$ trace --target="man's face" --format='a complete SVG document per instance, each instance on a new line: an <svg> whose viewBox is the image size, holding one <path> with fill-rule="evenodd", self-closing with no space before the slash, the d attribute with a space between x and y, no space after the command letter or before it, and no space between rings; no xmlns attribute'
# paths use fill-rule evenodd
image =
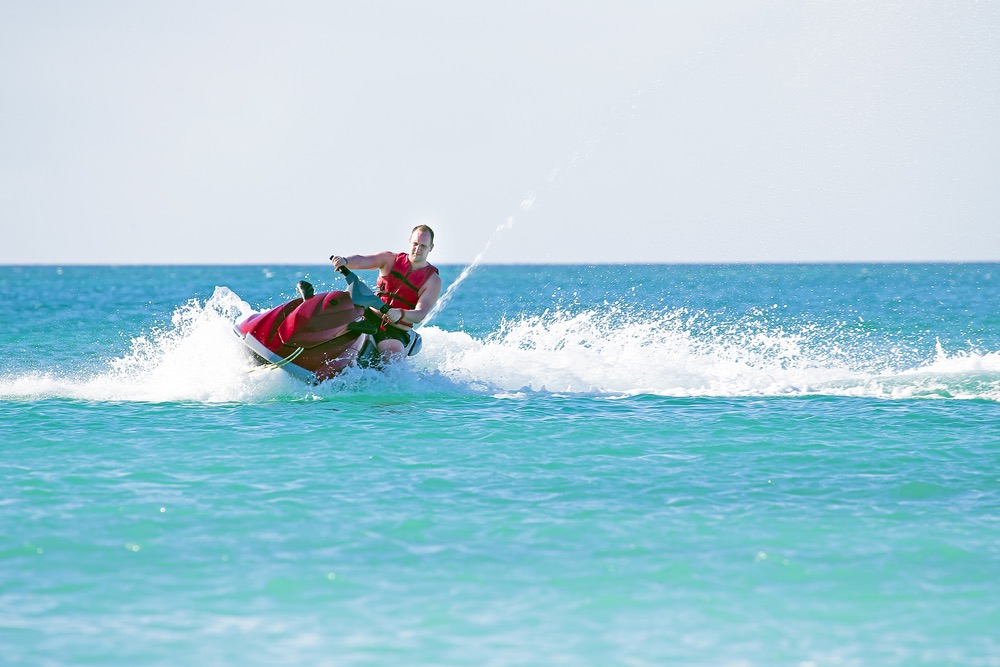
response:
<svg viewBox="0 0 1000 667"><path fill-rule="evenodd" d="M426 261L428 254L433 247L430 238L430 234L425 231L413 232L409 240L409 258L412 263L420 263Z"/></svg>

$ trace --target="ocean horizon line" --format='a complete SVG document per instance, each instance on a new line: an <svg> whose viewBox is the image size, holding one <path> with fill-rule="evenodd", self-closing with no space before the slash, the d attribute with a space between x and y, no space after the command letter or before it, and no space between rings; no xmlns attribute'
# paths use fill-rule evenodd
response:
<svg viewBox="0 0 1000 667"><path fill-rule="evenodd" d="M977 260L824 260L782 261L777 260L743 261L607 261L600 262L584 261L517 262L480 262L477 267L550 267L585 266L779 266L932 266L955 265L989 265L1000 264L1000 259L981 259ZM59 268L63 267L124 268L144 267L148 268L249 267L289 267L302 266L315 267L328 266L327 262L292 262L288 261L274 262L69 262L34 262L14 263L0 262L0 268ZM432 262L439 267L467 267L474 262Z"/></svg>

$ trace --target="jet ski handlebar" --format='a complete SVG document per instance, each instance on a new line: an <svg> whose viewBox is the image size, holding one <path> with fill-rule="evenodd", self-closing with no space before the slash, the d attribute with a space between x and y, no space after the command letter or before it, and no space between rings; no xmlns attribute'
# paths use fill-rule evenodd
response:
<svg viewBox="0 0 1000 667"><path fill-rule="evenodd" d="M364 282L344 265L336 269L343 274L347 280L349 285L349 291L354 302L358 304L376 309L384 315L390 310L390 306L377 297Z"/></svg>

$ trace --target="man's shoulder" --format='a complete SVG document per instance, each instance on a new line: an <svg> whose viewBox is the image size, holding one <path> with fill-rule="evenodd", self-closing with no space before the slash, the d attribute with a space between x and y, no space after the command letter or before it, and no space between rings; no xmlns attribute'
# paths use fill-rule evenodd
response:
<svg viewBox="0 0 1000 667"><path fill-rule="evenodd" d="M424 276L426 280L430 280L435 279L440 280L439 273L439 269L428 261L418 268L413 270Z"/></svg>
<svg viewBox="0 0 1000 667"><path fill-rule="evenodd" d="M435 270L429 274L424 284L425 288L429 286L435 288L439 288L443 285L442 280L436 267L431 267Z"/></svg>

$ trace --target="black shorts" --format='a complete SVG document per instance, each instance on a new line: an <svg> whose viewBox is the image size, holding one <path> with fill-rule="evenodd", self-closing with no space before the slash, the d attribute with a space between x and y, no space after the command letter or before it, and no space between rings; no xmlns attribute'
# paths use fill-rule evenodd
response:
<svg viewBox="0 0 1000 667"><path fill-rule="evenodd" d="M410 340L410 334L408 330L404 330L387 324L384 326L384 330L381 330L382 324L382 316L374 311L367 309L364 316L366 321L376 325L376 329L372 335L376 344L386 340L398 340L406 346Z"/></svg>

